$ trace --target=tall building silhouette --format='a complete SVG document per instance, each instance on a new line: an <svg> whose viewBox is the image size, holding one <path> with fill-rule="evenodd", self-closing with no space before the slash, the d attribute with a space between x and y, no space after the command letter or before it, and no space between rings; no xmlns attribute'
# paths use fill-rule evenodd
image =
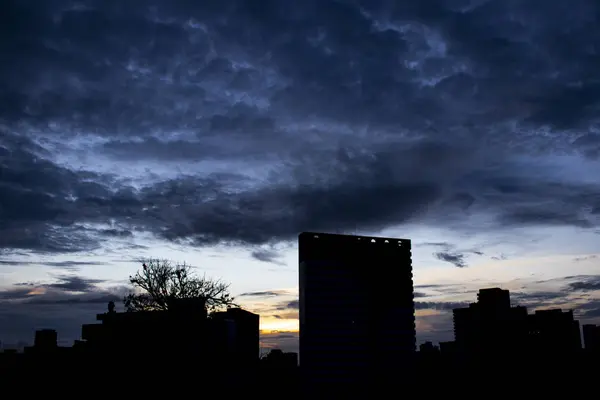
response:
<svg viewBox="0 0 600 400"><path fill-rule="evenodd" d="M371 383L367 378L377 376L385 380L385 371L374 372L379 368L384 368L392 373L396 382L412 365L416 345L411 250L411 240L305 232L299 235L300 313L300 364L305 385L337 384L341 387Z"/></svg>

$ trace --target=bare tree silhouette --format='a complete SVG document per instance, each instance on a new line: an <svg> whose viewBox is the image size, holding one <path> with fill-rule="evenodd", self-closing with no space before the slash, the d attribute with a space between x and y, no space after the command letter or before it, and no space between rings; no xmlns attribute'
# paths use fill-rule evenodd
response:
<svg viewBox="0 0 600 400"><path fill-rule="evenodd" d="M153 311L168 310L173 300L180 299L201 298L205 300L206 308L211 311L230 306L236 306L234 299L229 292L229 284L222 281L209 278L205 276L196 276L192 268L186 264L172 264L169 260L149 259L144 262L141 269L134 275L129 277L130 284L134 287L134 291L124 297L124 306L128 312L141 311Z"/></svg>

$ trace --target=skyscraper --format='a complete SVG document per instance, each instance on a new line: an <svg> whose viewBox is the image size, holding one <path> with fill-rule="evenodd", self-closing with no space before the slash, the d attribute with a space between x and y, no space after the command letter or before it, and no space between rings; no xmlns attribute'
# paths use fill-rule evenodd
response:
<svg viewBox="0 0 600 400"><path fill-rule="evenodd" d="M385 377L387 372L394 375L396 382L412 365L416 342L412 272L411 240L305 232L299 235L300 309L300 363L306 385L336 383L342 386L364 383L367 377Z"/></svg>

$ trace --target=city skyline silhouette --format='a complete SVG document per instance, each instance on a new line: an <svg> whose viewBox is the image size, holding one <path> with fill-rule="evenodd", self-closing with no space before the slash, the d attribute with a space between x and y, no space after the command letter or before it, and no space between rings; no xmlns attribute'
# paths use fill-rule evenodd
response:
<svg viewBox="0 0 600 400"><path fill-rule="evenodd" d="M506 362L521 365L515 371L526 372L540 376L575 379L594 372L588 368L600 359L600 326L585 324L582 328L571 310L551 309L528 312L527 308L512 302L509 289L483 288L478 291L475 301L466 306L452 309L454 340L438 343L424 342L416 349L415 310L410 239L304 232L299 235L300 353L286 352L275 348L264 354L260 349L260 316L241 308L231 300L217 307L211 306L222 292L217 280L209 283L200 278L202 292L176 291L176 287L193 287L196 277L187 274L184 266L154 261L145 262L131 283L142 280L149 288L139 295L145 307L131 307L131 296L125 297L126 311L117 313L114 301L109 301L105 312L95 316L100 323L81 325L81 340L76 340L72 346L59 346L57 330L43 329L35 331L34 344L21 351L7 350L0 352L0 374L9 378L26 376L52 378L57 372L55 365L67 366L61 372L86 382L107 365L130 363L152 364L159 360L166 365L181 365L186 360L194 360L200 366L196 370L215 383L225 383L234 375L238 383L251 384L263 374L272 374L280 384L284 383L304 397L319 396L332 390L341 395L367 395L389 390L401 383L407 385L431 375L439 368L451 369L444 379L466 375L489 382L507 377ZM391 297L387 285L363 279L366 268L384 268L402 289ZM164 378L181 377L183 372L165 371ZM141 379L144 372L132 370L129 379Z"/></svg>

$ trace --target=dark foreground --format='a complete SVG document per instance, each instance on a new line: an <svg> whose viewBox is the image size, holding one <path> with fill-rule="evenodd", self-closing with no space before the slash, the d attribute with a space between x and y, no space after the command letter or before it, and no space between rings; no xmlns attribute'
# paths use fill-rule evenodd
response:
<svg viewBox="0 0 600 400"><path fill-rule="evenodd" d="M196 397L217 395L225 399L241 396L266 396L292 398L383 398L405 398L409 396L457 395L464 396L518 396L526 395L561 397L572 397L580 393L595 392L600 370L599 358L595 355L582 352L576 355L560 356L539 355L525 359L498 356L494 359L475 357L468 359L420 359L412 370L380 369L376 371L365 371L363 376L332 385L306 383L301 368L266 366L258 363L254 366L204 365L199 359L179 357L138 357L125 360L109 355L96 355L93 360L87 355L71 355L67 357L39 354L3 354L0 370L0 382L3 387L16 387L25 392L40 392L50 396L59 395L162 397Z"/></svg>

